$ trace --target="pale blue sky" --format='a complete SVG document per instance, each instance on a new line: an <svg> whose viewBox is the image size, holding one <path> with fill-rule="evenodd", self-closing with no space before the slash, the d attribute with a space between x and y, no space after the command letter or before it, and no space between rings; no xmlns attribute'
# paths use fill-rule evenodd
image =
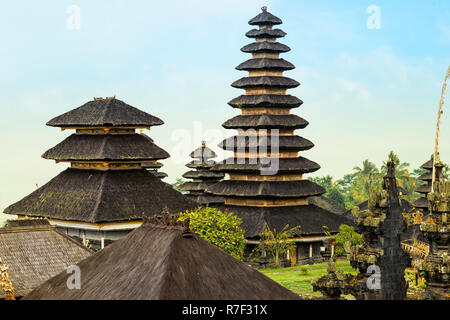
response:
<svg viewBox="0 0 450 320"><path fill-rule="evenodd" d="M49 119L81 105L95 97L116 95L119 99L165 120L165 125L152 128L149 135L173 156L165 161L163 170L170 175L164 180L170 183L186 171L187 153L200 144L203 135L212 141L211 135L231 136L235 131L221 129L221 123L239 113L225 103L241 94L241 90L231 88L230 84L246 74L233 68L250 57L239 49L252 41L243 35L252 28L246 22L260 12L260 6L267 5L269 11L284 20L281 27L288 35L280 41L293 49L282 56L298 68L285 74L299 81L301 86L289 92L304 100L304 104L293 112L310 121L308 128L296 132L315 143L315 148L302 154L323 166L315 175L331 174L337 179L367 158L380 165L392 148L415 168L428 159L433 150L437 111L443 79L450 61L450 6L448 1L286 1L233 0L223 1L48 1L0 1L0 93L2 152L0 171L0 210L18 200L49 180L68 166L40 158L42 153L64 139L69 134L44 125ZM450 119L444 111L441 135L441 159L450 163ZM381 29L368 29L366 8L375 4L381 9ZM66 23L69 15L66 11L71 4L81 8L80 30L68 30Z"/></svg>

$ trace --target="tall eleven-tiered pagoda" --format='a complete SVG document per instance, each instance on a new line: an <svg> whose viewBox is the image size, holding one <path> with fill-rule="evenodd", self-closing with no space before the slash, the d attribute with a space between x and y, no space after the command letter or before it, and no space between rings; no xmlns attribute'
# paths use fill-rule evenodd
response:
<svg viewBox="0 0 450 320"><path fill-rule="evenodd" d="M320 257L320 248L326 238L325 232L337 232L340 224L349 222L344 218L316 206L308 203L308 197L317 196L326 192L322 187L304 178L304 174L313 172L321 168L318 164L298 154L315 146L311 141L294 134L295 129L303 129L309 124L306 120L291 113L291 109L299 107L302 103L300 99L285 92L300 85L297 81L283 75L284 71L294 69L294 65L280 57L280 53L291 51L289 47L276 41L287 34L280 29L273 27L282 23L281 19L271 14L264 6L261 13L249 21L250 26L258 26L245 34L256 41L243 47L241 51L252 54L252 58L240 64L236 69L249 72L247 76L232 83L233 87L245 90L245 94L231 100L228 104L232 107L240 110L241 114L225 122L222 127L237 130L237 135L224 140L219 146L234 152L234 156L214 166L213 170L229 174L229 179L221 181L207 188L206 191L225 198L224 206L244 220L242 225L248 238L256 243L259 235L267 225L270 229L282 230L287 224L291 227L301 226L302 236L298 239L297 254L291 254L291 260Z"/></svg>
<svg viewBox="0 0 450 320"><path fill-rule="evenodd" d="M162 120L112 97L104 99L98 98L48 121L47 126L59 127L63 130L74 129L75 133L43 154L43 158L70 163L70 167L23 199L7 207L3 212L17 215L21 218L37 217L46 218L54 225L71 236L81 239L95 249L102 248L109 242L119 239L141 224L143 214L150 216L159 214L165 206L175 213L199 206L142 167L142 163L155 162L169 157L168 153L153 143L149 137L143 134L136 133L136 129L144 129L163 124Z"/></svg>

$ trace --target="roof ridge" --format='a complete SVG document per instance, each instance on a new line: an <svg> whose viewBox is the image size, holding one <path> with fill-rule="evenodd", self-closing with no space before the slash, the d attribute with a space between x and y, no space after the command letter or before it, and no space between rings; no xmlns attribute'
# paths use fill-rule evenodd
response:
<svg viewBox="0 0 450 320"><path fill-rule="evenodd" d="M158 299L162 300L166 290L168 291L168 286L169 288L170 284L168 280L168 272L173 263L173 248L175 245L176 240L178 240L179 236L183 239L180 234L174 237L170 243L168 249L168 254L166 257L167 261L164 265L163 279L160 287ZM181 233L182 231L179 229L173 229L171 230L176 230Z"/></svg>
<svg viewBox="0 0 450 320"><path fill-rule="evenodd" d="M103 176L102 174L101 181L99 191L96 201L95 206L92 212L89 217L91 221L96 221L95 218L98 212L99 207L101 202L102 202L102 199L104 191L104 186L107 174L107 171Z"/></svg>
<svg viewBox="0 0 450 320"><path fill-rule="evenodd" d="M45 231L49 231L56 230L56 226L52 225L35 225L33 226L16 226L8 227L8 226L0 228L0 233L10 233L18 232Z"/></svg>
<svg viewBox="0 0 450 320"><path fill-rule="evenodd" d="M115 100L115 98L111 99L104 99L107 100L107 104L106 102L105 107L102 117L100 118L104 124L105 121L105 118L107 118L107 112L109 115L109 108L108 108L113 100Z"/></svg>

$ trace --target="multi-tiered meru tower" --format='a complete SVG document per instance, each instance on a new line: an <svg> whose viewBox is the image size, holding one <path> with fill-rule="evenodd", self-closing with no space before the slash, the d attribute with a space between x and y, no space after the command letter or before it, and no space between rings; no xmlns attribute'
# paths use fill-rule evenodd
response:
<svg viewBox="0 0 450 320"><path fill-rule="evenodd" d="M419 176L418 179L425 182L417 187L415 191L418 193L422 194L422 196L414 202L414 206L419 209L421 209L424 215L428 215L429 211L429 202L427 198L428 193L431 192L432 177L433 167L433 154L430 159L421 166L422 169L426 170L426 172Z"/></svg>
<svg viewBox="0 0 450 320"><path fill-rule="evenodd" d="M207 188L206 191L225 198L225 207L243 219L243 226L247 238L256 240L266 226L271 229L282 230L287 223L291 228L300 225L303 235L299 242L307 242L307 246L299 246L298 256L311 258L320 257L320 248L325 236L323 225L331 232L336 232L341 223L349 223L346 219L313 205L308 204L308 197L320 195L325 192L324 188L304 178L303 174L317 171L321 166L297 154L313 147L313 142L294 134L294 129L302 129L309 125L307 121L292 113L290 109L299 107L303 101L292 95L286 94L287 89L295 88L300 84L293 79L283 76L283 72L295 68L290 62L280 58L280 54L291 50L288 46L277 42L277 38L284 37L286 32L273 27L282 23L281 19L269 13L264 6L261 13L248 23L259 28L248 31L245 36L256 39L254 43L244 46L241 51L252 54L252 58L239 65L236 69L248 72L248 76L233 82L233 87L245 90L245 94L231 100L228 104L232 107L240 110L242 114L225 122L223 126L228 129L237 129L237 135L224 140L219 146L225 149L234 152L234 156L214 166L213 170L229 174L229 180L223 180Z"/></svg>
<svg viewBox="0 0 450 320"><path fill-rule="evenodd" d="M215 172L210 169L217 163L212 159L217 157L214 151L207 147L205 142L203 141L201 146L193 151L189 156L194 159L185 166L192 169L194 169L183 174L183 178L192 179L192 181L186 182L179 186L179 190L189 192L186 196L203 205L214 206L224 203L224 198L220 196L216 196L205 192L205 189L209 186L216 183L220 180L224 178L224 173Z"/></svg>
<svg viewBox="0 0 450 320"><path fill-rule="evenodd" d="M150 216L159 214L166 205L174 213L197 207L198 205L181 194L142 167L143 162L155 162L169 157L168 153L154 144L148 136L136 133L135 129L148 129L152 126L163 125L162 120L114 98L96 98L82 106L61 115L49 121L46 125L77 131L63 141L43 154L43 158L52 159L58 162L70 162L70 167L23 199L5 209L5 213L18 215L19 218L38 217L47 218L49 222L71 236L81 239L96 249L122 237L141 224L143 214Z"/></svg>

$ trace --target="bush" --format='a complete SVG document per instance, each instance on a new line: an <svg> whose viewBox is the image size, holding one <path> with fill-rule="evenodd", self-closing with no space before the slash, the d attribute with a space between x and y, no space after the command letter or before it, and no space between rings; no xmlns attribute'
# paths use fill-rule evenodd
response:
<svg viewBox="0 0 450 320"><path fill-rule="evenodd" d="M347 226L349 225L342 224L339 228L339 232L335 237L336 242L336 246L335 250L337 255L341 255L345 253L344 246L346 242L350 242L352 244L350 245L355 245L362 244L363 240L361 235L356 232L352 226Z"/></svg>
<svg viewBox="0 0 450 320"><path fill-rule="evenodd" d="M209 207L200 207L194 210L183 212L179 214L179 220L184 220L189 217L190 219L190 229L207 241L217 246L229 254L239 259L242 259L246 240L244 236L244 232L240 227L242 220L230 212L223 212L215 208Z"/></svg>

